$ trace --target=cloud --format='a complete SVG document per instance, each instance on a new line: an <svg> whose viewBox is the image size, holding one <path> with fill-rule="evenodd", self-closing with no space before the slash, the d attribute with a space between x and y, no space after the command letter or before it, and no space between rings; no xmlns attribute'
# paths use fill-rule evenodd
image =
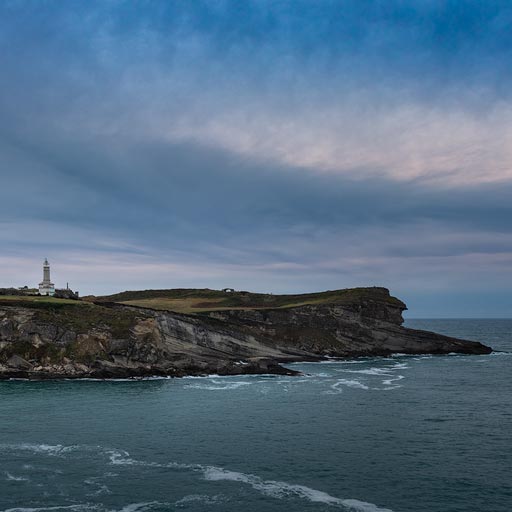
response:
<svg viewBox="0 0 512 512"><path fill-rule="evenodd" d="M312 111L310 107L298 105L293 111L275 113L265 111L257 105L238 107L200 119L188 119L160 129L172 140L195 140L252 157L260 155L279 163L308 169L315 173L326 172L346 175L360 179L382 176L401 181L420 181L443 186L457 187L489 182L504 182L512 180L512 110L508 103L497 105L483 115L456 109L444 110L436 106L420 105L405 105L389 108L370 105L365 97L351 98L348 106L343 99L330 107L321 105Z"/></svg>
<svg viewBox="0 0 512 512"><path fill-rule="evenodd" d="M498 3L452 3L418 2L408 10L400 3L386 7L380 2L370 2L363 8L359 2L329 2L319 6L311 2L288 3L248 2L243 8L230 2L210 2L193 6L134 6L127 2L92 3L87 7L50 3L50 7L34 9L29 18L11 5L4 25L13 51L7 53L5 87L10 90L4 108L17 120L71 133L79 129L93 136L140 136L173 143L185 141L222 148L250 158L264 156L276 165L303 167L315 173L328 172L366 179L382 176L397 180L419 180L449 187L511 180L511 108L507 91L510 38L506 29L512 11ZM40 119L28 118L35 111Z"/></svg>
<svg viewBox="0 0 512 512"><path fill-rule="evenodd" d="M102 293L128 288L187 286L235 287L277 291L304 291L362 284L384 284L420 300L422 290L500 290L510 285L506 268L510 264L512 196L510 33L511 7L499 2L314 2L300 0L277 2L128 2L46 3L4 2L0 8L0 42L5 49L0 85L0 239L6 284L39 279L39 261L48 255L61 275L84 291Z"/></svg>

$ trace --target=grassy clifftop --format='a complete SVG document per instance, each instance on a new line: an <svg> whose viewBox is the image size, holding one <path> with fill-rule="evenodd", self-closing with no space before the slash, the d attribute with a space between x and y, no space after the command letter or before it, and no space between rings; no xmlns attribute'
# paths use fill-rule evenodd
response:
<svg viewBox="0 0 512 512"><path fill-rule="evenodd" d="M355 288L304 294L281 295L254 293L244 291L226 292L218 290L202 289L181 289L159 290L127 291L113 295L92 298L96 301L114 302L148 308L173 311L183 313L197 313L209 311L239 309L263 309L288 308L309 305L334 303L345 304L359 303L364 300L373 300L405 309L405 304L390 295L388 289L377 287Z"/></svg>

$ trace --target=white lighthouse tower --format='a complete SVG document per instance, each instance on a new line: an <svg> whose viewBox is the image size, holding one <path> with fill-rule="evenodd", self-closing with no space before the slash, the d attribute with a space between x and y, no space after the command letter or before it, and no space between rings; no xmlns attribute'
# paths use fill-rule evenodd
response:
<svg viewBox="0 0 512 512"><path fill-rule="evenodd" d="M55 288L53 284L50 279L50 267L49 263L46 258L43 265L43 281L39 285L39 291L40 295L51 296L55 295Z"/></svg>

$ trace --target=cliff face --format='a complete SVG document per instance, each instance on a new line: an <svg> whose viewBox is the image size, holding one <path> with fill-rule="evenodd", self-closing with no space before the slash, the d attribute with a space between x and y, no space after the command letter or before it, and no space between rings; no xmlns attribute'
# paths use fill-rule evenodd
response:
<svg viewBox="0 0 512 512"><path fill-rule="evenodd" d="M260 311L256 310L244 311L237 310L208 313L210 317L221 319L232 327L270 341L283 348L299 350L316 355L336 357L345 357L387 355L394 353L416 354L487 353L492 350L479 343L456 339L430 332L410 329L402 327L402 312L404 308L369 301L363 304L351 305L312 305L291 309Z"/></svg>
<svg viewBox="0 0 512 512"><path fill-rule="evenodd" d="M262 344L252 336L237 331L222 322L212 319L123 307L85 306L61 307L56 310L41 310L16 305L0 306L0 378L105 378L159 375L175 376L200 375L212 373L225 374L275 373L292 374L297 373L279 366L278 361L307 358L308 354L301 351L283 351L269 344Z"/></svg>
<svg viewBox="0 0 512 512"><path fill-rule="evenodd" d="M432 333L407 329L401 326L404 304L396 300L390 302L377 293L374 299L367 298L348 304L311 304L290 308L213 311L194 316L111 304L33 304L16 301L0 303L0 378L26 378L91 377L98 378L161 375L177 376L213 373L224 374L267 373L295 373L279 365L286 361L317 360L327 356L349 357L354 356L386 355L396 352L413 354L424 353L444 354L452 352L485 354L492 350L479 343L454 339Z"/></svg>

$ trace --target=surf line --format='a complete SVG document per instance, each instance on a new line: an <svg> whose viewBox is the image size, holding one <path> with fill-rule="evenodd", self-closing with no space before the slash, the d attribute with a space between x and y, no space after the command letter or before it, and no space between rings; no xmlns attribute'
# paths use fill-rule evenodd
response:
<svg viewBox="0 0 512 512"><path fill-rule="evenodd" d="M232 471L214 466L205 466L197 464L183 464L172 462L164 464L140 461L130 458L128 452L110 451L110 463L117 465L138 465L156 467L164 467L190 470L195 472L202 473L204 479L210 481L231 481L245 484L267 496L279 499L284 499L292 497L303 499L317 503L321 503L355 512L394 512L390 509L380 507L375 504L354 499L347 499L335 497L324 492L301 485L271 480L265 480L255 475Z"/></svg>

